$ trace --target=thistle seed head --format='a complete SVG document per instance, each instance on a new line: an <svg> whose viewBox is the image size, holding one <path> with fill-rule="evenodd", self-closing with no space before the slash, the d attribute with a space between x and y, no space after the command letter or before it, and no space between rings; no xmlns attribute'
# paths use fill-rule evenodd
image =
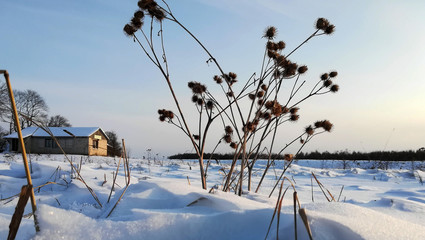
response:
<svg viewBox="0 0 425 240"><path fill-rule="evenodd" d="M260 98L262 98L264 95L264 91L258 91L257 93L257 97Z"/></svg>
<svg viewBox="0 0 425 240"><path fill-rule="evenodd" d="M139 19L143 19L144 17L144 12L140 10L138 10L134 13L134 17Z"/></svg>
<svg viewBox="0 0 425 240"><path fill-rule="evenodd" d="M292 108L289 110L291 114L296 114L298 112L299 108L297 107L293 107L295 108Z"/></svg>
<svg viewBox="0 0 425 240"><path fill-rule="evenodd" d="M325 73L321 75L321 80L325 81L326 80L330 77L329 76L327 73Z"/></svg>
<svg viewBox="0 0 425 240"><path fill-rule="evenodd" d="M281 41L280 40L277 44L278 50L283 50L284 49L286 45L285 42Z"/></svg>
<svg viewBox="0 0 425 240"><path fill-rule="evenodd" d="M304 74L308 69L308 67L304 65L298 68L298 73L300 74Z"/></svg>
<svg viewBox="0 0 425 240"><path fill-rule="evenodd" d="M227 134L223 136L223 140L224 139L226 143L231 143L232 139L230 135L228 134Z"/></svg>
<svg viewBox="0 0 425 240"><path fill-rule="evenodd" d="M337 71L333 71L329 73L329 76L332 78L336 77L338 75Z"/></svg>
<svg viewBox="0 0 425 240"><path fill-rule="evenodd" d="M193 95L191 101L192 99L192 102L196 103L198 100L198 96L197 95Z"/></svg>
<svg viewBox="0 0 425 240"><path fill-rule="evenodd" d="M291 161L293 159L293 155L291 154L285 154L284 156L284 160L289 161Z"/></svg>
<svg viewBox="0 0 425 240"><path fill-rule="evenodd" d="M325 87L329 87L332 83L332 82L329 78L327 81L326 79L323 83L323 84Z"/></svg>
<svg viewBox="0 0 425 240"><path fill-rule="evenodd" d="M271 40L276 36L277 30L275 27L271 26L267 28L264 33L263 37L268 38L266 39Z"/></svg>
<svg viewBox="0 0 425 240"><path fill-rule="evenodd" d="M133 36L136 31L136 30L132 25L128 24L126 24L123 29L123 30L125 34L125 35L129 36Z"/></svg>
<svg viewBox="0 0 425 240"><path fill-rule="evenodd" d="M297 121L299 119L299 115L295 114L292 114L289 119L291 121Z"/></svg>
<svg viewBox="0 0 425 240"><path fill-rule="evenodd" d="M306 126L305 131L306 133L311 136L312 135L314 134L314 130L311 125L307 127Z"/></svg>
<svg viewBox="0 0 425 240"><path fill-rule="evenodd" d="M329 34L332 34L335 30L335 26L334 25L330 25L324 30L325 34L331 35Z"/></svg>
<svg viewBox="0 0 425 240"><path fill-rule="evenodd" d="M316 28L321 30L325 31L326 29L329 25L329 21L327 19L323 18L319 18L316 23Z"/></svg>
<svg viewBox="0 0 425 240"><path fill-rule="evenodd" d="M231 126L226 126L225 129L226 134L230 134L229 135L233 134L233 130Z"/></svg>
<svg viewBox="0 0 425 240"><path fill-rule="evenodd" d="M330 91L335 93L335 92L339 91L339 85L335 84L330 87Z"/></svg>

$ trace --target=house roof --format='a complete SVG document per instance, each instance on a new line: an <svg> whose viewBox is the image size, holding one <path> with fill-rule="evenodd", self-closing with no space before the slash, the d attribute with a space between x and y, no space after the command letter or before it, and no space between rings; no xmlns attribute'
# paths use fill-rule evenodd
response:
<svg viewBox="0 0 425 240"><path fill-rule="evenodd" d="M55 137L88 137L92 135L94 133L99 130L104 134L106 138L108 138L104 131L99 127L48 127L48 128ZM26 138L31 136L34 137L50 137L50 136L47 132L42 129L38 127L28 127L26 128L21 130L23 138ZM17 132L16 132L9 135L2 137L11 139L18 138L18 136Z"/></svg>

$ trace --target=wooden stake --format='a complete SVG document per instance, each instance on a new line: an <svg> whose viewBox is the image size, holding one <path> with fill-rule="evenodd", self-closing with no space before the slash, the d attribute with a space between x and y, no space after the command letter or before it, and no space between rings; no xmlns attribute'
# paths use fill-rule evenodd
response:
<svg viewBox="0 0 425 240"><path fill-rule="evenodd" d="M25 145L22 134L18 114L14 97L13 92L9 78L9 74L8 74L7 70L0 70L0 73L4 74L5 80L6 78L6 83L8 88L9 96L13 112L14 120L18 135L22 150L21 151L23 159L26 174L27 182L28 186L32 186L32 182L30 170L28 164ZM37 210L35 197L33 189L31 187L30 191L31 203L34 219L34 221L36 232L40 231L36 215L36 208Z"/></svg>
<svg viewBox="0 0 425 240"><path fill-rule="evenodd" d="M8 240L12 240L15 239L17 233L20 225L25 208L26 205L31 194L32 189L32 185L24 185L21 190L20 197L19 195L19 200L16 207L10 223L9 228Z"/></svg>

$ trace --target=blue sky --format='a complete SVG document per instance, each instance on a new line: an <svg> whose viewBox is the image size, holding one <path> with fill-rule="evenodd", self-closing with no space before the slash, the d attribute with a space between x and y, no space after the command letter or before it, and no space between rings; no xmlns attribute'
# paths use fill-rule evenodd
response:
<svg viewBox="0 0 425 240"><path fill-rule="evenodd" d="M332 133L319 136L306 147L307 151L318 151L354 150L359 151L416 149L425 146L425 82L423 78L425 74L425 1L318 1L270 0L234 1L181 0L169 1L174 13L211 51L226 71L235 71L241 81L259 70L265 42L261 37L265 27L272 25L279 29L278 39L286 42L289 51L314 31L315 20L319 17L328 18L337 28L333 35L314 39L292 56L292 60L310 67L304 80L313 85L322 73L336 69L339 73L337 81L341 88L339 93L316 98L302 106L300 123L288 125L279 140L283 143L287 140L286 135L298 133L307 125L319 119L330 119L336 126ZM122 28L130 19L137 6L137 1L87 0L68 1L50 0L0 0L0 68L9 70L14 89L34 89L45 98L50 108L50 115L59 114L66 116L74 126L100 126L105 130L115 130L126 142L134 155L141 156L149 148L160 155L191 151L190 143L176 128L158 121L156 110L160 108L175 109L164 80L135 43L123 34ZM218 73L216 67L204 63L208 58L197 45L173 24L165 24L165 38L171 74L177 93L183 101L184 109L190 116L194 109L189 101L190 93L185 84L189 81L201 81L213 86L212 76ZM223 152L231 150L224 147Z"/></svg>

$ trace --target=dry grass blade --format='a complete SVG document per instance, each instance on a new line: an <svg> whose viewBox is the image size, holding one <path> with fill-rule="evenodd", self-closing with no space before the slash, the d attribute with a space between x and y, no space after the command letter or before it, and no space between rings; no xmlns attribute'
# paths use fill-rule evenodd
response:
<svg viewBox="0 0 425 240"><path fill-rule="evenodd" d="M112 193L113 192L115 188L116 180L119 170L119 169L121 162L122 157L121 155L117 166L117 169L115 175L114 173L113 181L110 193L108 198L107 203L109 203Z"/></svg>
<svg viewBox="0 0 425 240"><path fill-rule="evenodd" d="M306 215L306 210L304 208L300 208L299 211L299 215L300 215L306 229L308 233L310 240L313 240L312 234L310 226L308 222L307 213Z"/></svg>
<svg viewBox="0 0 425 240"><path fill-rule="evenodd" d="M278 209L279 204L282 191L282 187L283 187L284 180L283 180L279 189L278 199L277 197L277 199L275 208L270 222L267 233L266 234L265 239L267 239L269 233L275 216ZM285 194L287 189L290 187L288 186L285 191L283 195Z"/></svg>
<svg viewBox="0 0 425 240"><path fill-rule="evenodd" d="M296 211L297 205L296 207L297 203L297 193L296 190L293 194L293 198L294 214L294 230L295 240L297 240L297 216Z"/></svg>
<svg viewBox="0 0 425 240"><path fill-rule="evenodd" d="M325 189L328 193L330 197L331 197L334 202L335 200L333 196L328 189L326 189L323 185L317 178L313 172L312 171L312 175L315 179L322 192L328 201L329 202L331 202L331 200L327 195L324 190Z"/></svg>
<svg viewBox="0 0 425 240"><path fill-rule="evenodd" d="M338 203L340 200L340 198L344 188L344 185L343 185L340 192L338 199Z"/></svg>
<svg viewBox="0 0 425 240"><path fill-rule="evenodd" d="M126 177L126 185L123 191L115 204L111 210L106 217L107 218L111 215L114 210L124 195L130 184L130 179L131 179L129 166L129 162L126 151L124 138L123 140L122 138L123 154L123 161L124 169L126 174L125 179Z"/></svg>

